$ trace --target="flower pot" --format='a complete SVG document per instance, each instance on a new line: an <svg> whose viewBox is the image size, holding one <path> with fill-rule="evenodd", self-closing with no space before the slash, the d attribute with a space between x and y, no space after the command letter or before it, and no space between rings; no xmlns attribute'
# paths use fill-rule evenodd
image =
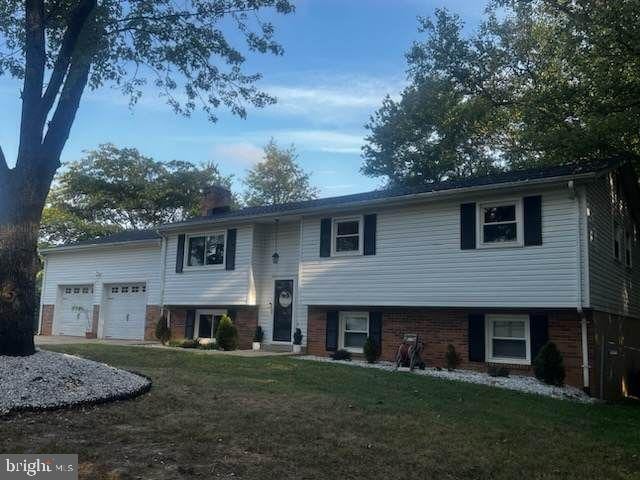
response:
<svg viewBox="0 0 640 480"><path fill-rule="evenodd" d="M255 351L259 351L261 348L261 342L252 342L252 350Z"/></svg>
<svg viewBox="0 0 640 480"><path fill-rule="evenodd" d="M301 345L295 344L293 346L293 353L297 354L301 353Z"/></svg>

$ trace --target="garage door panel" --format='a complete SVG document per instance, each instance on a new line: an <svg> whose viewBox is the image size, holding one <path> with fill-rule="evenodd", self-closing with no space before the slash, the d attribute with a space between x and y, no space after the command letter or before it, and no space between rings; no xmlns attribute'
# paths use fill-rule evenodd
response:
<svg viewBox="0 0 640 480"><path fill-rule="evenodd" d="M58 313L56 321L56 333L59 335L74 336L85 336L86 332L91 330L93 311L93 289L91 285L79 285L75 286L64 286L60 287L59 303L56 309Z"/></svg>
<svg viewBox="0 0 640 480"><path fill-rule="evenodd" d="M114 284L106 286L105 300L104 333L104 338L131 339L142 339L144 336L144 329L146 317L146 285L142 284Z"/></svg>

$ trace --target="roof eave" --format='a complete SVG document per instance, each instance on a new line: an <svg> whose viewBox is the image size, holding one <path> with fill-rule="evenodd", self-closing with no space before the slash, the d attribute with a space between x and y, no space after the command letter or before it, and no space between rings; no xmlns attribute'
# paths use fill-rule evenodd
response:
<svg viewBox="0 0 640 480"><path fill-rule="evenodd" d="M316 214L328 211L345 210L366 206L387 205L459 196L480 191L501 190L548 184L561 183L571 180L575 181L593 179L610 169L578 174L571 174L537 179L523 180L501 183L467 187L382 198L358 201L343 204L331 205L323 205L315 207L306 207L288 211L234 217L205 219L195 222L187 222L176 224L167 224L159 227L158 231L162 233L190 229L196 227L207 225L233 222L234 223L246 223L258 219L279 218L311 214Z"/></svg>
<svg viewBox="0 0 640 480"><path fill-rule="evenodd" d="M58 253L72 251L87 250L101 248L111 248L121 246L134 246L148 244L155 244L160 245L161 241L161 238L157 238L153 239L149 239L126 241L107 243L86 244L80 245L74 245L44 248L39 250L40 255L46 255L52 253Z"/></svg>

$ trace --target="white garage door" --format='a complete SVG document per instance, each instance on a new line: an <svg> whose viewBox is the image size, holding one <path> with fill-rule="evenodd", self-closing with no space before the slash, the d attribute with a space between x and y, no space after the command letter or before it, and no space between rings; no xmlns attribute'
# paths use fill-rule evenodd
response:
<svg viewBox="0 0 640 480"><path fill-rule="evenodd" d="M93 287L90 285L78 285L76 286L64 286L60 287L60 304L56 310L56 332L58 335L79 336L85 336L86 332L91 330L91 326L93 313Z"/></svg>
<svg viewBox="0 0 640 480"><path fill-rule="evenodd" d="M105 286L104 338L127 339L143 339L144 335L146 308L146 286L143 284L115 284Z"/></svg>

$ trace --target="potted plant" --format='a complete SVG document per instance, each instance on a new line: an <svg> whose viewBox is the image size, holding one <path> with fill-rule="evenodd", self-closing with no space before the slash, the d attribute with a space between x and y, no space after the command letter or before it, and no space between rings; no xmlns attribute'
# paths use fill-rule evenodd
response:
<svg viewBox="0 0 640 480"><path fill-rule="evenodd" d="M294 334L293 339L293 353L297 353L296 354L301 352L301 347L303 336L300 328L297 328Z"/></svg>
<svg viewBox="0 0 640 480"><path fill-rule="evenodd" d="M257 351L261 350L261 343L263 339L264 335L264 333L261 327L262 326L257 326L254 334L252 346L252 350Z"/></svg>

